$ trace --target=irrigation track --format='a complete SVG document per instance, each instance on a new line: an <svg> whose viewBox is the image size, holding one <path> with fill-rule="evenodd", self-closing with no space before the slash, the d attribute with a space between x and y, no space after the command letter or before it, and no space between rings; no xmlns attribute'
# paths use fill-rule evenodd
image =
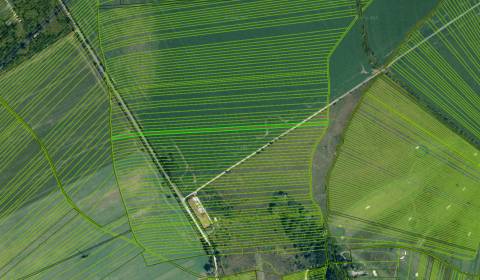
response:
<svg viewBox="0 0 480 280"><path fill-rule="evenodd" d="M348 91L308 117L271 140L267 143L250 154L225 170L186 196L186 198L197 194L201 190L224 175L230 172L231 170L257 154L275 142L320 114L338 102L354 92L378 76L384 73L395 63L411 52L419 47L452 24L476 8L480 6L480 2L479 2L453 19L431 34L425 38L420 42L381 68L376 70L372 75Z"/></svg>
<svg viewBox="0 0 480 280"><path fill-rule="evenodd" d="M195 218L186 201L187 197L184 197L177 185L173 182L161 163L156 153L146 137L145 136L141 127L135 117L130 110L120 93L116 90L115 86L110 77L103 67L101 62L97 55L85 37L74 19L71 15L63 0L59 0L59 2L63 11L73 25L74 31L78 36L83 46L93 60L98 71L101 76L105 81L113 94L115 99L135 131L139 136L140 140L159 171L168 183L180 202L184 209L188 214L205 241L213 251L213 247L207 235ZM211 254L214 261L215 273L215 277L218 278L218 271L217 260L215 254Z"/></svg>

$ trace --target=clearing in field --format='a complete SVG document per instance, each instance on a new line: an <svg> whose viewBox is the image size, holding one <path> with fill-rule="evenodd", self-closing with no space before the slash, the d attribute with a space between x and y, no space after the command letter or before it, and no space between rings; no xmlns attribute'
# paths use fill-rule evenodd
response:
<svg viewBox="0 0 480 280"><path fill-rule="evenodd" d="M380 244L413 247L423 250L433 251L461 258L472 258L476 255L480 240L480 224L478 220L479 196L480 168L480 160L479 151L416 104L405 91L387 77L382 75L367 92L345 133L344 143L339 147L337 160L330 174L328 189L329 209L330 222L336 225L339 237L348 238L351 243L361 246ZM384 236L375 240L374 235Z"/></svg>

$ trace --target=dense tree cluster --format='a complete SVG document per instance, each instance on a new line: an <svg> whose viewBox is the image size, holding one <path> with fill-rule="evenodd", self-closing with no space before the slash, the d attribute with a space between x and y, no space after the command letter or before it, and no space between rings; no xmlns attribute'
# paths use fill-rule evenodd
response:
<svg viewBox="0 0 480 280"><path fill-rule="evenodd" d="M58 6L58 2L54 0L9 0L16 16L0 22L0 70L3 70L20 62L45 48L70 31L66 17L61 12Z"/></svg>

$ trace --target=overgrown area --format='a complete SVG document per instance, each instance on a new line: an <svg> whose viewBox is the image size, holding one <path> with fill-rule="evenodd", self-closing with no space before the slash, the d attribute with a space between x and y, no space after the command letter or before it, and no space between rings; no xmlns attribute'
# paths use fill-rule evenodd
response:
<svg viewBox="0 0 480 280"><path fill-rule="evenodd" d="M30 57L34 54L44 49L60 38L67 34L70 30L66 17L61 11L56 0L1 0L2 14L0 25L0 72L13 66Z"/></svg>

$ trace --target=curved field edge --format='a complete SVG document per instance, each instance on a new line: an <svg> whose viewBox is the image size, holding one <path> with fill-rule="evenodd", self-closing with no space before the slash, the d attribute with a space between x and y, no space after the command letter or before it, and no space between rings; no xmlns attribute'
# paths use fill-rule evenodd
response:
<svg viewBox="0 0 480 280"><path fill-rule="evenodd" d="M140 252L144 250L132 240L127 232L122 205L111 202L119 200L117 188L113 174L108 177L105 172L112 166L108 161L110 154L108 116L108 96L82 51L74 36L70 35L29 61L8 72L0 77L0 82L4 88L12 90L2 92L2 105L7 107L20 120L25 119L24 125L41 144L41 148L49 162L56 180L37 181L47 176L40 171L35 180L28 181L29 177L23 176L23 181L13 178L22 185L11 185L20 189L18 192L3 196L4 200L16 198L1 207L6 208L3 215L7 220L18 219L18 225L5 221L4 225L9 225L8 233L4 232L5 241L13 233L9 248L15 255L3 255L2 273L26 274L47 271L69 259L88 257L90 253L78 253L83 249L93 251L91 245L97 243L102 244L103 240L116 240L133 251ZM33 158L30 165L22 167L19 161L13 175L22 176L23 172L34 172ZM82 273L104 273L104 270L91 270L87 266ZM2 140L7 141L13 135L4 131ZM99 252L99 257L110 258L112 253L106 254ZM61 187L57 190L51 188L55 181ZM44 218L38 218L42 213L41 209L45 209ZM81 162L87 169L78 169ZM19 90L25 91L23 95L15 94ZM103 116L93 114L98 109ZM75 154L76 149L82 149L81 153ZM158 253L148 253L158 258ZM88 129L78 129L84 127L88 122ZM43 260L31 263L36 258ZM6 185L2 192L9 190ZM31 229L26 231L25 225ZM61 97L54 96L63 93ZM45 254L51 255L48 259Z"/></svg>

